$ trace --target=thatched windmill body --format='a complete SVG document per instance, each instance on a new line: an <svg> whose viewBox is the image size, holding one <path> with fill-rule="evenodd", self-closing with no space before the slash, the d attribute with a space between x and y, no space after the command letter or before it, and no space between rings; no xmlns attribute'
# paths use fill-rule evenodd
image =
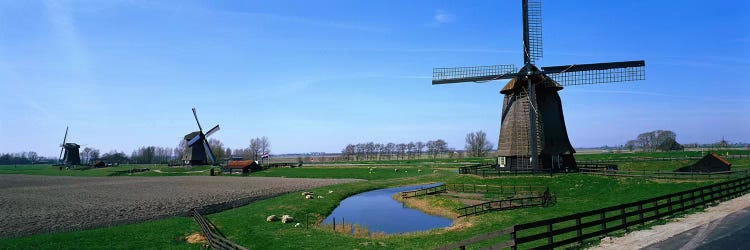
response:
<svg viewBox="0 0 750 250"><path fill-rule="evenodd" d="M66 127L66 131L65 133L63 142L60 144L61 150L59 158L59 163L66 165L80 165L81 163L79 150L81 145L74 143L67 142L68 127Z"/></svg>
<svg viewBox="0 0 750 250"><path fill-rule="evenodd" d="M563 89L563 86L641 80L645 79L645 61L631 61L604 63L569 65L537 68L534 62L542 57L541 0L522 0L523 24L523 44L524 66L518 71L514 65L502 65L452 68L437 68L433 70L433 84L442 84L468 82L483 82L504 79L511 79L501 91L504 97L498 147L499 165L510 170L547 171L564 171L576 168L573 148L568 137L563 114L561 100L557 92Z"/></svg>
<svg viewBox="0 0 750 250"><path fill-rule="evenodd" d="M217 125L204 134L201 126L197 117L196 109L194 107L192 111L199 129L199 131L192 132L186 135L184 138L187 142L187 146L186 151L183 157L183 163L190 165L214 165L216 162L212 151L208 142L207 137L220 130L219 124Z"/></svg>

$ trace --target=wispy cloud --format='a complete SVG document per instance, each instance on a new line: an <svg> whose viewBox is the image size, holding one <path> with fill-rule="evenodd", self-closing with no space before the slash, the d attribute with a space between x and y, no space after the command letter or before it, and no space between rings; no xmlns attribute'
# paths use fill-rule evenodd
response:
<svg viewBox="0 0 750 250"><path fill-rule="evenodd" d="M75 80L90 82L92 76L90 66L90 59L88 53L78 35L73 19L70 2L66 1L54 1L50 0L45 2L45 6L47 11L47 17L53 29L53 35L56 41L60 42L67 55L72 72L79 78Z"/></svg>
<svg viewBox="0 0 750 250"><path fill-rule="evenodd" d="M387 32L389 30L382 27L378 27L356 23L343 21L325 20L315 19L299 16L282 15L278 14L257 12L253 12L231 11L223 10L217 12L226 15L238 15L253 18L263 19L278 22L283 22L318 27L339 29L379 33Z"/></svg>
<svg viewBox="0 0 750 250"><path fill-rule="evenodd" d="M434 24L444 24L453 23L455 20L455 16L447 11L443 10L436 10L433 19Z"/></svg>

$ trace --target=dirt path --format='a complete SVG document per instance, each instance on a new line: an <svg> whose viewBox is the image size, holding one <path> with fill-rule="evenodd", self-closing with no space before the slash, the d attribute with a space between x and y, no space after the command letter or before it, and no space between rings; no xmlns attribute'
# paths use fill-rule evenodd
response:
<svg viewBox="0 0 750 250"><path fill-rule="evenodd" d="M5 237L74 230L132 223L183 214L196 207L212 206L217 209L224 208L227 204L240 205L256 200L291 192L334 184L358 181L354 179L314 179L258 177L220 177L198 176L154 177L77 177L55 176L0 175L0 238Z"/></svg>
<svg viewBox="0 0 750 250"><path fill-rule="evenodd" d="M707 208L704 212L696 213L683 218L676 219L672 222L662 225L655 226L650 229L632 232L621 237L613 238L607 237L602 240L599 246L594 247L590 249L614 249L621 250L640 249L668 239L673 236L704 225L710 225L712 221L720 220L726 216L744 209L750 207L750 193L728 201L723 202L716 206Z"/></svg>

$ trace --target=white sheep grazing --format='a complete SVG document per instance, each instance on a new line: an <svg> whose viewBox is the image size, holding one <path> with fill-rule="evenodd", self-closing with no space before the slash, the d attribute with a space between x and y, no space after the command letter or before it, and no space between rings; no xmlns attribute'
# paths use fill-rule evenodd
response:
<svg viewBox="0 0 750 250"><path fill-rule="evenodd" d="M329 192L329 194L334 192L332 191L334 190L329 190L328 194Z"/></svg>
<svg viewBox="0 0 750 250"><path fill-rule="evenodd" d="M305 196L306 199L313 199L313 196L308 194L308 195Z"/></svg>
<svg viewBox="0 0 750 250"><path fill-rule="evenodd" d="M300 227L301 225L301 223L297 223L293 226L296 227Z"/></svg>
<svg viewBox="0 0 750 250"><path fill-rule="evenodd" d="M306 192L308 191L302 193L303 196L311 195L314 193L312 192Z"/></svg>
<svg viewBox="0 0 750 250"><path fill-rule="evenodd" d="M422 169L418 169L418 173L422 173Z"/></svg>
<svg viewBox="0 0 750 250"><path fill-rule="evenodd" d="M293 221L293 217L292 217L288 215L283 215L281 221L282 223L286 223L291 222Z"/></svg>
<svg viewBox="0 0 750 250"><path fill-rule="evenodd" d="M266 221L269 222L275 221L279 219L278 218L276 215L271 215L267 217Z"/></svg>
<svg viewBox="0 0 750 250"><path fill-rule="evenodd" d="M399 169L395 168L397 169L394 169L394 172L399 172Z"/></svg>
<svg viewBox="0 0 750 250"><path fill-rule="evenodd" d="M325 197L318 195L320 196L317 196L318 199L322 199Z"/></svg>

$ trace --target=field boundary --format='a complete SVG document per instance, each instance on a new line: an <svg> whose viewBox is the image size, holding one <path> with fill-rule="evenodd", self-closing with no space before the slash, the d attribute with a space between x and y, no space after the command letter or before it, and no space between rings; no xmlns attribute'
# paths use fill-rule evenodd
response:
<svg viewBox="0 0 750 250"><path fill-rule="evenodd" d="M736 177L741 177L750 175L750 169L715 172L685 172L663 171L630 171L614 170L595 168L580 168L579 171L584 174L608 176L629 177L655 178L668 179L726 179Z"/></svg>
<svg viewBox="0 0 750 250"><path fill-rule="evenodd" d="M737 179L652 198L549 219L515 225L511 227L481 235L436 249L452 249L456 248L465 249L467 245L500 238L511 238L493 245L491 249L510 248L516 250L521 244L527 244L526 248L551 249L572 244L582 245L584 241L608 234L620 230L625 230L632 226L641 225L677 214L701 207L706 207L715 202L719 202L740 196L750 191L750 176Z"/></svg>
<svg viewBox="0 0 750 250"><path fill-rule="evenodd" d="M207 220L201 215L197 208L192 210L192 214L194 219L199 225L201 229L203 234L206 238L209 246L213 249L218 249L225 250L223 249L243 250L247 250L247 248L241 246L227 239L213 230L215 227Z"/></svg>
<svg viewBox="0 0 750 250"><path fill-rule="evenodd" d="M405 199L408 198L418 197L422 196L435 194L447 192L447 188L445 184L442 184L437 186L426 188L416 190L406 191L401 192L401 197Z"/></svg>
<svg viewBox="0 0 750 250"><path fill-rule="evenodd" d="M604 163L625 162L639 162L662 161L670 161L693 160L700 160L705 156L689 156L687 157L638 157L630 158L614 159L592 160L577 160L577 163L590 164ZM735 155L729 154L731 155L719 155L723 158L727 158L731 159L736 158L750 158L750 155L735 154Z"/></svg>

